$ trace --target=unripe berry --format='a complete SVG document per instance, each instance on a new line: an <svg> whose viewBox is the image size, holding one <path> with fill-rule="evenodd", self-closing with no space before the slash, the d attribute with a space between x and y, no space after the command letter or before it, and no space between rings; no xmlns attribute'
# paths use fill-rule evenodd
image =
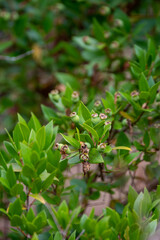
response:
<svg viewBox="0 0 160 240"><path fill-rule="evenodd" d="M102 108L102 104L100 100L98 100L94 103L94 107L98 110L100 110Z"/></svg>
<svg viewBox="0 0 160 240"><path fill-rule="evenodd" d="M86 145L88 149L91 149L91 144L87 142L85 142Z"/></svg>
<svg viewBox="0 0 160 240"><path fill-rule="evenodd" d="M112 129L111 128L111 122L109 121L105 121L105 126L108 126L107 129L108 130Z"/></svg>
<svg viewBox="0 0 160 240"><path fill-rule="evenodd" d="M75 90L72 94L72 100L75 104L76 103L79 101L79 93L76 91Z"/></svg>
<svg viewBox="0 0 160 240"><path fill-rule="evenodd" d="M85 36L82 38L84 43L89 44L90 44L90 40L89 36Z"/></svg>
<svg viewBox="0 0 160 240"><path fill-rule="evenodd" d="M125 126L129 125L128 124L128 123L127 119L123 119L122 121L122 125Z"/></svg>
<svg viewBox="0 0 160 240"><path fill-rule="evenodd" d="M123 27L124 25L123 21L120 19L115 19L114 24L115 27Z"/></svg>
<svg viewBox="0 0 160 240"><path fill-rule="evenodd" d="M107 39L111 36L111 32L107 31L105 32L104 33L104 38Z"/></svg>
<svg viewBox="0 0 160 240"><path fill-rule="evenodd" d="M110 46L111 49L117 49L119 46L119 42L115 41L113 41Z"/></svg>
<svg viewBox="0 0 160 240"><path fill-rule="evenodd" d="M91 120L93 124L98 124L100 121L100 119L97 113L90 115L92 116Z"/></svg>
<svg viewBox="0 0 160 240"><path fill-rule="evenodd" d="M52 98L55 102L59 102L57 101L61 98L60 97L58 90L54 89L56 90L52 90L50 93Z"/></svg>
<svg viewBox="0 0 160 240"><path fill-rule="evenodd" d="M63 144L56 143L55 145L55 149L61 150L61 149L63 145Z"/></svg>
<svg viewBox="0 0 160 240"><path fill-rule="evenodd" d="M98 145L97 148L98 151L103 152L104 151L106 147L106 143L102 143Z"/></svg>
<svg viewBox="0 0 160 240"><path fill-rule="evenodd" d="M78 123L79 121L79 117L76 112L72 112L70 115L71 118L73 122Z"/></svg>
<svg viewBox="0 0 160 240"><path fill-rule="evenodd" d="M99 10L100 14L103 15L109 15L111 11L111 9L107 6L102 6Z"/></svg>
<svg viewBox="0 0 160 240"><path fill-rule="evenodd" d="M137 92L136 90L131 92L131 96L134 101L138 101L139 99L139 92Z"/></svg>
<svg viewBox="0 0 160 240"><path fill-rule="evenodd" d="M108 109L105 109L105 113L109 116L113 115L112 114L112 112L110 108L106 108Z"/></svg>
<svg viewBox="0 0 160 240"><path fill-rule="evenodd" d="M121 102L122 98L120 93L118 92L116 92L115 95L115 103L117 103Z"/></svg>
<svg viewBox="0 0 160 240"><path fill-rule="evenodd" d="M62 146L61 149L62 152L70 154L69 153L71 152L68 145L66 145L66 144Z"/></svg>

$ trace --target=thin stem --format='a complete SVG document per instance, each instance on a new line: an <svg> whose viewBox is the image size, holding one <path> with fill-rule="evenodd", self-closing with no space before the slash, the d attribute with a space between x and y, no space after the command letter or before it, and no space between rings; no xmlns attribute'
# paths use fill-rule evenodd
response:
<svg viewBox="0 0 160 240"><path fill-rule="evenodd" d="M13 62L17 61L23 58L25 58L25 57L30 55L33 54L33 50L30 50L24 53L14 57L8 56L6 56L0 55L0 60L8 61Z"/></svg>
<svg viewBox="0 0 160 240"><path fill-rule="evenodd" d="M76 239L77 240L79 240L82 235L84 234L85 230L83 229L81 233L80 233Z"/></svg>

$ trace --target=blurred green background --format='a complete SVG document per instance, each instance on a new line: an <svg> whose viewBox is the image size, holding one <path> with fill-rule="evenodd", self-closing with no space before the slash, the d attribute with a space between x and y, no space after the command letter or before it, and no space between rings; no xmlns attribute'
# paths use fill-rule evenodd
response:
<svg viewBox="0 0 160 240"><path fill-rule="evenodd" d="M147 37L152 38L158 47L159 43L160 35L160 0L150 0L90 0L86 1L80 0L33 0L29 1L19 0L0 0L0 140L2 141L6 136L4 129L12 130L14 124L17 120L17 111L28 120L31 110L40 118L42 117L40 104L50 105L48 98L48 94L52 89L56 88L63 92L64 86L68 82L74 90L79 90L84 99L88 96L88 101L99 94L103 95L106 89L114 89L119 90L120 87L129 88L133 77L130 71L130 60L133 55L133 48L135 44L145 48L147 47ZM157 70L156 77L160 71Z"/></svg>

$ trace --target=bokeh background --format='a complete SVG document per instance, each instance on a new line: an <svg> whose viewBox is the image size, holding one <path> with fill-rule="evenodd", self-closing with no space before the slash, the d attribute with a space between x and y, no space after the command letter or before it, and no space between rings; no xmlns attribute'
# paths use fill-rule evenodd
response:
<svg viewBox="0 0 160 240"><path fill-rule="evenodd" d="M85 1L81 0L33 0L29 1L25 0L1 0L0 3L0 141L4 140L6 135L4 127L11 131L17 119L17 112L27 119L32 111L40 118L42 116L40 104L49 105L48 94L52 89L57 88L62 92L67 82L76 90L79 90L84 97L91 99L96 95L101 94L108 88L114 87L117 91L122 85L128 87L127 83L132 80L132 76L130 72L129 63L130 59L134 53L132 48L136 44L145 48L147 44L146 37L152 37L158 47L160 39L160 2L155 0L95 0L89 0Z"/></svg>

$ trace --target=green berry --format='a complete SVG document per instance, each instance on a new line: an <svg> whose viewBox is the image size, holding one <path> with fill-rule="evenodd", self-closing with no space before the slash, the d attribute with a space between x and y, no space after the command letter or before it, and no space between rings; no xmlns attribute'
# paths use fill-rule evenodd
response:
<svg viewBox="0 0 160 240"><path fill-rule="evenodd" d="M74 123L79 123L79 117L76 112L72 112L70 115L71 118Z"/></svg>
<svg viewBox="0 0 160 240"><path fill-rule="evenodd" d="M79 101L79 93L76 91L75 90L72 94L72 100L75 104L76 103Z"/></svg>
<svg viewBox="0 0 160 240"><path fill-rule="evenodd" d="M60 96L58 90L54 89L56 90L52 90L50 94L53 101L58 102L60 98Z"/></svg>
<svg viewBox="0 0 160 240"><path fill-rule="evenodd" d="M91 144L87 142L85 142L86 145L88 149L91 149Z"/></svg>
<svg viewBox="0 0 160 240"><path fill-rule="evenodd" d="M90 115L92 116L91 120L93 124L98 124L101 120L97 113Z"/></svg>
<svg viewBox="0 0 160 240"><path fill-rule="evenodd" d="M125 126L129 125L128 124L128 123L127 119L123 119L122 121L122 125Z"/></svg>
<svg viewBox="0 0 160 240"><path fill-rule="evenodd" d="M98 151L103 152L104 151L106 147L106 143L102 143L98 145L97 148Z"/></svg>

